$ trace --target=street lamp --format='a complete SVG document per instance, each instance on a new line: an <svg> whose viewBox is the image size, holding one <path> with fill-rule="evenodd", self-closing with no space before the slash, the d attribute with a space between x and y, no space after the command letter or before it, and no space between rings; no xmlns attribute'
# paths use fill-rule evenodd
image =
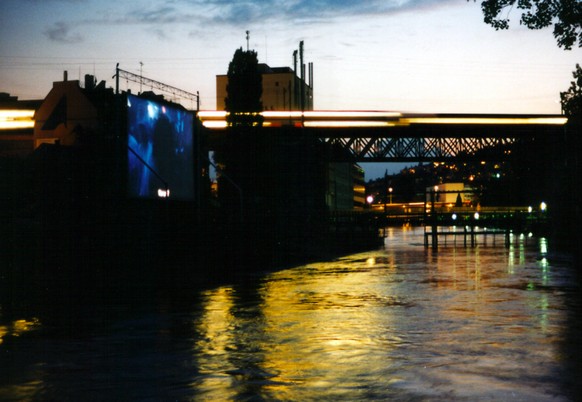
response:
<svg viewBox="0 0 582 402"><path fill-rule="evenodd" d="M390 196L389 203L392 204L392 196L393 188L391 187L388 188L389 194L389 198Z"/></svg>

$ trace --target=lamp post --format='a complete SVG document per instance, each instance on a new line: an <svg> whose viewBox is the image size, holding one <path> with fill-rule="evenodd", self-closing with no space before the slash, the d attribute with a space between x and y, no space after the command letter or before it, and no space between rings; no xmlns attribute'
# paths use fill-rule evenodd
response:
<svg viewBox="0 0 582 402"><path fill-rule="evenodd" d="M389 194L389 203L392 204L392 196L393 188L391 187L388 188Z"/></svg>

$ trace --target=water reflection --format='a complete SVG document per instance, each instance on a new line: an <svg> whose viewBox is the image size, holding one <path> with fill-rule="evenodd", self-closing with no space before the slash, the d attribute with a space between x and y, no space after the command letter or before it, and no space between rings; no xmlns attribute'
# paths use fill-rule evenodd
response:
<svg viewBox="0 0 582 402"><path fill-rule="evenodd" d="M434 253L419 247L419 232L388 228L386 248L381 251L356 255L332 262L313 264L270 274L245 289L222 287L206 293L203 316L196 323L201 339L196 343L195 356L206 377L198 383L199 391L212 398L227 399L258 395L262 398L280 400L405 398L494 398L550 399L560 392L557 372L560 368L558 345L566 319L560 291L550 292L537 289L555 282L547 258L535 261L536 251L529 253L524 240L509 247L446 248ZM547 254L547 242L543 238L539 244L541 254Z"/></svg>
<svg viewBox="0 0 582 402"><path fill-rule="evenodd" d="M0 325L0 346L4 341L4 337L16 337L21 335L26 332L35 330L40 327L40 320L37 318L28 319L19 319L14 321L7 325Z"/></svg>
<svg viewBox="0 0 582 402"><path fill-rule="evenodd" d="M422 228L387 228L385 248L349 256L334 261L309 264L286 270L250 276L234 284L176 293L167 292L136 308L111 307L124 311L115 315L105 308L99 323L81 335L55 336L42 318L4 322L0 315L0 356L5 367L0 367L0 399L29 400L63 399L188 400L567 400L561 381L567 374L559 347L567 324L568 295L573 291L568 260L553 261L546 239L514 238L509 248L491 244L474 247L440 247L437 252L424 248Z"/></svg>

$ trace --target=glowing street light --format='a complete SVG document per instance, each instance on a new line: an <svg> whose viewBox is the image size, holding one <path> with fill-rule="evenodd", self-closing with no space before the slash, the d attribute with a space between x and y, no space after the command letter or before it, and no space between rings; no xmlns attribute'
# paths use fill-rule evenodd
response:
<svg viewBox="0 0 582 402"><path fill-rule="evenodd" d="M540 207L541 212L545 212L547 208L547 204L545 202L541 202Z"/></svg>

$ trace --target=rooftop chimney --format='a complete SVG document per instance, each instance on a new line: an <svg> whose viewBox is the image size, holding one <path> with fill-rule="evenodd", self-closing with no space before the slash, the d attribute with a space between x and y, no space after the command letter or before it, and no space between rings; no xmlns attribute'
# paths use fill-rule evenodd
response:
<svg viewBox="0 0 582 402"><path fill-rule="evenodd" d="M85 89L91 90L95 88L96 81L94 76L89 74L86 74L85 77Z"/></svg>

